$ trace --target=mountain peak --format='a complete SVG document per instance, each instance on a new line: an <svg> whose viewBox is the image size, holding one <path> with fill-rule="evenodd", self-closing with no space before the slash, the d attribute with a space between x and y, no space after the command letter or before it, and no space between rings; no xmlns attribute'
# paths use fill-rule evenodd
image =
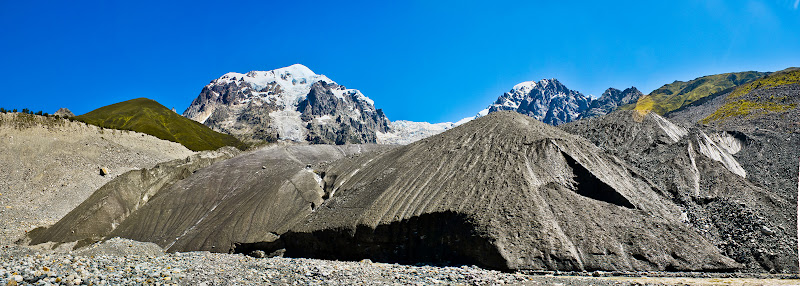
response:
<svg viewBox="0 0 800 286"><path fill-rule="evenodd" d="M578 118L581 112L587 109L591 98L573 90L569 89L561 83L555 77L550 79L543 79L537 82L533 81L528 81L517 84L510 91L505 93L501 96L491 105L487 109L478 114L482 116L491 112L503 110L511 110L534 118L549 124L556 125L572 121Z"/></svg>
<svg viewBox="0 0 800 286"><path fill-rule="evenodd" d="M290 66L267 71L251 71L245 74L232 72L210 82L185 112L184 116L204 124L216 130L234 135L246 140L289 140L301 142L326 143L375 143L375 130L388 131L388 120L382 112L375 109L374 102L359 91L339 85L324 75L318 75L304 65L296 64ZM359 128L341 127L349 124L358 124Z"/></svg>

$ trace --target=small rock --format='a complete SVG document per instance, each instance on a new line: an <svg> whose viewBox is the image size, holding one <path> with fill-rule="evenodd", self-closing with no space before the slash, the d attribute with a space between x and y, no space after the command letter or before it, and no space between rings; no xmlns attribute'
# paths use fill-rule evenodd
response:
<svg viewBox="0 0 800 286"><path fill-rule="evenodd" d="M268 255L269 258L276 257L284 257L286 250L285 248L281 248L283 249L279 249L272 252Z"/></svg>
<svg viewBox="0 0 800 286"><path fill-rule="evenodd" d="M99 170L99 172L101 176L105 176L110 174L110 172L107 168L101 167Z"/></svg>
<svg viewBox="0 0 800 286"><path fill-rule="evenodd" d="M262 258L266 257L266 253L262 250L255 250L251 252L248 255L252 257L258 258Z"/></svg>

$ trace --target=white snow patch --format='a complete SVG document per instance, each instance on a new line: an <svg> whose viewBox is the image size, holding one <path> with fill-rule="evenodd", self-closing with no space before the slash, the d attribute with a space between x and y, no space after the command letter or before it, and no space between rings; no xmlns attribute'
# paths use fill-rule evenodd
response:
<svg viewBox="0 0 800 286"><path fill-rule="evenodd" d="M695 158L695 154L694 150L693 145L690 141L688 147L688 153L692 166L692 170L695 191L694 194L695 197L698 197L700 192L700 173L697 167Z"/></svg>
<svg viewBox="0 0 800 286"><path fill-rule="evenodd" d="M682 138L688 134L688 131L685 129L676 125L662 117L657 114L651 112L652 115L656 123L673 141L673 143L678 142Z"/></svg>
<svg viewBox="0 0 800 286"><path fill-rule="evenodd" d="M269 114L272 124L278 131L279 138L301 142L305 141L306 135L306 123L304 123L300 117L300 113L294 110L283 110L279 111L276 111Z"/></svg>
<svg viewBox="0 0 800 286"><path fill-rule="evenodd" d="M526 81L517 84L511 89L514 91L521 91L526 93L533 89L538 85L535 81ZM544 81L546 80L541 80Z"/></svg>
<svg viewBox="0 0 800 286"><path fill-rule="evenodd" d="M700 153L713 160L720 162L729 170L733 173L746 178L746 172L731 154L725 148L721 147L702 131L699 137L698 135L697 141Z"/></svg>
<svg viewBox="0 0 800 286"><path fill-rule="evenodd" d="M403 120L391 122L391 127L392 131L387 133L377 132L377 144L398 144L402 145L409 144L414 142L443 132L457 126L457 123L446 122L433 124L426 122L415 122Z"/></svg>
<svg viewBox="0 0 800 286"><path fill-rule="evenodd" d="M710 139L714 141L718 146L722 148L726 151L731 154L735 154L742 150L744 143L727 133L723 132L724 133L714 133L709 135Z"/></svg>

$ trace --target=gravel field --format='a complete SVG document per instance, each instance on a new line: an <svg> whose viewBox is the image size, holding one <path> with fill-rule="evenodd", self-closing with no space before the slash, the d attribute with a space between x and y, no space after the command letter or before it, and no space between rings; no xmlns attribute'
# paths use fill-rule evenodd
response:
<svg viewBox="0 0 800 286"><path fill-rule="evenodd" d="M0 246L0 285L492 285L771 285L800 285L797 275L786 275L719 273L615 273L605 272L559 273L555 272L507 273L479 268L474 266L442 267L424 265L414 266L382 263L366 260L358 262L275 257L271 258L255 258L243 255L202 252L173 253L165 254L154 244L115 238L74 252L58 252L34 249L13 245Z"/></svg>

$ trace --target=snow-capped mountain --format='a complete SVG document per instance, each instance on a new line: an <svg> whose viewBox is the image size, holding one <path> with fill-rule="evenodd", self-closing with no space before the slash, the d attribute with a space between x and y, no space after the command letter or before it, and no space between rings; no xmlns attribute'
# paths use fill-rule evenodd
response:
<svg viewBox="0 0 800 286"><path fill-rule="evenodd" d="M607 114L626 104L635 103L643 94L633 86L622 91L614 88L607 89L600 98L594 100L590 97L569 89L556 79L543 79L538 82L532 81L523 82L516 85L509 91L500 96L496 101L485 109L480 111L473 117L465 118L455 123L447 122L434 124L425 122L397 121L391 123L391 131L384 133L378 133L378 143L387 144L407 144L440 133L464 123L493 112L504 110L510 110L533 117L548 124L555 125L563 124L583 118L598 116Z"/></svg>
<svg viewBox="0 0 800 286"><path fill-rule="evenodd" d="M269 71L252 71L245 74L232 72L210 82L182 115L208 126L215 130L231 134L245 140L291 140L295 141L327 144L370 143L376 142L376 132L389 132L389 121L381 110L375 108L373 101L355 89L347 89L323 75L318 75L303 65L296 64L291 66Z"/></svg>
<svg viewBox="0 0 800 286"><path fill-rule="evenodd" d="M591 98L568 88L555 79L543 79L538 82L530 81L520 83L514 86L510 91L503 94L491 105L485 110L479 113L481 115L503 110L511 110L534 118L543 122L553 125L557 125L573 121L579 117L583 111L587 110L591 101Z"/></svg>
<svg viewBox="0 0 800 286"><path fill-rule="evenodd" d="M644 94L634 87L631 87L624 90L620 90L615 88L609 88L597 99L591 101L588 109L581 114L580 118L587 118L599 116L607 114L615 110L621 106L637 102L639 98Z"/></svg>

